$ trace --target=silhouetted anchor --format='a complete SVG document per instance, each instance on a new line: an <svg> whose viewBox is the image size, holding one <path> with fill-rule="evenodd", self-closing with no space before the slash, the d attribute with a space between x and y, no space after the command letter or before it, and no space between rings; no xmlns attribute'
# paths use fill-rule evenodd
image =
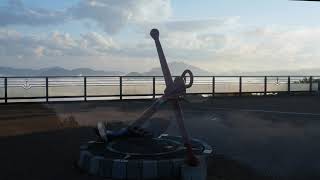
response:
<svg viewBox="0 0 320 180"><path fill-rule="evenodd" d="M177 77L173 80L164 54L159 39L159 31L156 29L152 29L150 33L151 37L154 39L158 54L163 74L165 80L166 88L164 91L164 95L155 101L150 107L145 110L141 116L128 127L124 128L119 131L109 131L106 129L106 125L100 122L97 126L97 133L101 139L107 142L111 141L118 138L145 137L152 136L152 133L146 131L140 126L150 119L155 112L159 109L160 105L166 102L170 102L173 106L176 118L184 143L186 149L188 154L187 163L192 166L196 166L199 162L193 152L189 137L184 125L184 119L181 107L179 100L180 97L186 94L186 89L191 87L193 83L193 73L189 70L185 70L181 76ZM188 85L185 81L187 73L190 77L190 81Z"/></svg>

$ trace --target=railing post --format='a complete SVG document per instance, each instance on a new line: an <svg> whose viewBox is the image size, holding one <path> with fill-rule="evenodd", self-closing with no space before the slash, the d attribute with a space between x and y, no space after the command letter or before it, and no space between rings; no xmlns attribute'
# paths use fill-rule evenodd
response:
<svg viewBox="0 0 320 180"><path fill-rule="evenodd" d="M313 77L311 75L309 79L310 81L309 85L311 86L309 88L310 94L313 90L313 84L312 80L313 82Z"/></svg>
<svg viewBox="0 0 320 180"><path fill-rule="evenodd" d="M268 95L267 94L267 76L265 76L264 79L264 96Z"/></svg>
<svg viewBox="0 0 320 180"><path fill-rule="evenodd" d="M242 76L239 76L239 96L242 96Z"/></svg>
<svg viewBox="0 0 320 180"><path fill-rule="evenodd" d="M288 93L290 96L291 92L291 80L289 79L291 79L289 75L288 77Z"/></svg>
<svg viewBox="0 0 320 180"><path fill-rule="evenodd" d="M119 90L120 100L122 100L122 76L119 77L120 83L119 81L120 85Z"/></svg>
<svg viewBox="0 0 320 180"><path fill-rule="evenodd" d="M46 77L46 102L49 102L49 90L48 81L48 77Z"/></svg>
<svg viewBox="0 0 320 180"><path fill-rule="evenodd" d="M5 90L4 94L5 98L5 103L9 102L8 101L8 100L7 96L8 98L7 93L8 86L7 77L5 77L4 82L5 89L4 92Z"/></svg>
<svg viewBox="0 0 320 180"><path fill-rule="evenodd" d="M155 84L155 76L153 76L153 99L155 99L155 87L156 89Z"/></svg>
<svg viewBox="0 0 320 180"><path fill-rule="evenodd" d="M87 101L87 78L85 75L84 80L84 101Z"/></svg>
<svg viewBox="0 0 320 180"><path fill-rule="evenodd" d="M213 76L212 79L212 95L214 98L215 94L215 76Z"/></svg>

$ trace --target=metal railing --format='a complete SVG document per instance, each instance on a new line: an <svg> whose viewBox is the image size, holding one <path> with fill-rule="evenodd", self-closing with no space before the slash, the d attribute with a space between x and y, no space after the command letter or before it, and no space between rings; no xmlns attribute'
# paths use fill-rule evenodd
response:
<svg viewBox="0 0 320 180"><path fill-rule="evenodd" d="M36 76L28 77L0 77L0 103L16 102L25 101L23 102L34 101L41 102L58 101L79 100L83 101L105 99L117 99L121 100L131 98L155 98L163 94L165 87L165 83L162 76L52 76L48 77ZM320 76L194 76L194 85L189 89L187 89L187 94L201 94L210 96L235 95L241 96L244 95L258 95L281 94L286 94L293 95L297 93L309 93L320 92Z"/></svg>

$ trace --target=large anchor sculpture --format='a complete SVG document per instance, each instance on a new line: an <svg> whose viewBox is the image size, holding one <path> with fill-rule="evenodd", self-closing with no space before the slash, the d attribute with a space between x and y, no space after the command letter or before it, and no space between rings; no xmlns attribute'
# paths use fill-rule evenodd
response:
<svg viewBox="0 0 320 180"><path fill-rule="evenodd" d="M181 135L183 139L185 147L187 151L187 157L186 161L189 165L194 166L198 165L199 162L193 152L189 137L184 125L184 119L181 106L179 101L180 97L186 95L186 89L191 87L193 83L193 73L189 70L185 70L181 76L177 77L173 80L159 39L159 31L156 29L152 29L150 33L151 37L154 39L158 54L164 78L166 86L166 88L163 95L158 99L148 108L143 112L141 116L137 119L129 126L118 131L107 131L105 123L98 123L96 131L100 138L106 142L108 142L118 138L146 137L152 137L151 133L146 131L141 128L141 125L148 121L159 108L161 104L168 102L172 104ZM191 81L186 85L186 77L188 73L190 80Z"/></svg>

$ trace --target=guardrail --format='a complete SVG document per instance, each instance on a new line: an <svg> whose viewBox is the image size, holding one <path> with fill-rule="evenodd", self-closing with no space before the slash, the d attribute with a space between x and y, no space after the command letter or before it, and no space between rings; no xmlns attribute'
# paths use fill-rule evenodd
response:
<svg viewBox="0 0 320 180"><path fill-rule="evenodd" d="M0 103L19 102L27 102L34 101L41 102L79 100L84 101L106 99L120 99L118 100L137 98L155 98L163 94L165 87L165 83L162 76L51 76L47 77L39 76L21 77L0 77ZM194 76L194 85L189 89L187 89L187 94L201 94L210 96L233 95L258 95L281 94L286 94L293 95L297 93L307 93L320 92L320 76Z"/></svg>

